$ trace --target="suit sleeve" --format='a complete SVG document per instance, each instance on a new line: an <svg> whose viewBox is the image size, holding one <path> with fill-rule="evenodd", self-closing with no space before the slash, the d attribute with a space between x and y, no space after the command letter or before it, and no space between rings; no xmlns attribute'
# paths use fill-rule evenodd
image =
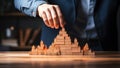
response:
<svg viewBox="0 0 120 68"><path fill-rule="evenodd" d="M47 3L47 1L45 0L14 0L14 2L15 8L16 8L26 14L30 16L36 17L37 13L37 7L40 5Z"/></svg>

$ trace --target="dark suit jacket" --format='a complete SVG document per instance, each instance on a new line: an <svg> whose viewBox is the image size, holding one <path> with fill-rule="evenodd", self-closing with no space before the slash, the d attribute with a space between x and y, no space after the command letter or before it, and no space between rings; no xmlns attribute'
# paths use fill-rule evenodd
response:
<svg viewBox="0 0 120 68"><path fill-rule="evenodd" d="M106 50L117 50L117 37L116 20L119 2L118 1L120 0L95 0L97 1L96 4L94 13L95 23L95 27L97 31L97 33L99 37L103 47ZM69 33L73 36L77 37L77 32L78 34L80 33L76 30L80 28L77 28L77 29L72 26L75 24L76 16L76 10L77 0L46 0L48 1L44 0L24 0L26 1L20 0L14 0L15 4L16 8L17 8L24 13L28 15L36 17L36 10L39 5L46 3L55 4L59 5L60 8L62 12L66 22L67 23L65 27L67 27L66 29L68 32ZM45 44L50 45L54 38L55 38L59 31L59 28L58 30L49 28L45 26L45 25L43 22L42 29L42 33L41 40L43 40Z"/></svg>
<svg viewBox="0 0 120 68"><path fill-rule="evenodd" d="M117 22L118 28L118 49L120 52L120 6L119 4L118 16L117 14L118 18Z"/></svg>

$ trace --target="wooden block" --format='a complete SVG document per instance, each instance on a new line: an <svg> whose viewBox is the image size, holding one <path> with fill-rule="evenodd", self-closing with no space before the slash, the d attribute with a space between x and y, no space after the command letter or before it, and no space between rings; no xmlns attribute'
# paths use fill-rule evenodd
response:
<svg viewBox="0 0 120 68"><path fill-rule="evenodd" d="M59 36L59 35L54 39L60 39L64 40L64 36Z"/></svg>
<svg viewBox="0 0 120 68"><path fill-rule="evenodd" d="M56 49L54 49L53 52L54 55L59 55L60 53L60 51Z"/></svg>
<svg viewBox="0 0 120 68"><path fill-rule="evenodd" d="M33 44L31 51L34 51L35 50L35 46Z"/></svg>
<svg viewBox="0 0 120 68"><path fill-rule="evenodd" d="M59 47L70 47L72 46L65 44L67 45L59 45Z"/></svg>
<svg viewBox="0 0 120 68"><path fill-rule="evenodd" d="M69 47L70 48L61 47L60 50L66 49L64 50L66 50L70 49L71 51L71 48Z"/></svg>
<svg viewBox="0 0 120 68"><path fill-rule="evenodd" d="M66 32L65 29L66 28L62 28L61 32Z"/></svg>
<svg viewBox="0 0 120 68"><path fill-rule="evenodd" d="M83 48L83 51L88 51L89 49L88 43L87 42Z"/></svg>
<svg viewBox="0 0 120 68"><path fill-rule="evenodd" d="M86 54L89 55L94 56L96 54L93 52L91 53Z"/></svg>
<svg viewBox="0 0 120 68"><path fill-rule="evenodd" d="M89 53L93 53L88 50L86 50L84 51L83 52L84 55L88 55Z"/></svg>
<svg viewBox="0 0 120 68"><path fill-rule="evenodd" d="M39 50L43 50L43 48L39 46L36 48Z"/></svg>
<svg viewBox="0 0 120 68"><path fill-rule="evenodd" d="M60 49L71 49L71 47L69 46L63 46L65 47L60 46Z"/></svg>
<svg viewBox="0 0 120 68"><path fill-rule="evenodd" d="M74 40L74 43L77 43L78 42L76 37Z"/></svg>
<svg viewBox="0 0 120 68"><path fill-rule="evenodd" d="M54 42L60 42L58 41L63 42L64 42L64 39L55 39Z"/></svg>
<svg viewBox="0 0 120 68"><path fill-rule="evenodd" d="M32 52L30 50L29 55L32 55Z"/></svg>
<svg viewBox="0 0 120 68"><path fill-rule="evenodd" d="M70 36L65 36L65 39L71 39Z"/></svg>
<svg viewBox="0 0 120 68"><path fill-rule="evenodd" d="M65 42L65 45L71 45L73 43L69 42Z"/></svg>
<svg viewBox="0 0 120 68"><path fill-rule="evenodd" d="M84 52L83 55L88 55L88 52Z"/></svg>
<svg viewBox="0 0 120 68"><path fill-rule="evenodd" d="M91 53L93 51L89 50L88 49L88 53Z"/></svg>
<svg viewBox="0 0 120 68"><path fill-rule="evenodd" d="M59 49L60 48L59 45L54 45L55 48Z"/></svg>
<svg viewBox="0 0 120 68"><path fill-rule="evenodd" d="M83 53L83 50L79 51L82 53Z"/></svg>
<svg viewBox="0 0 120 68"><path fill-rule="evenodd" d="M66 44L63 46L67 46L71 47L73 45Z"/></svg>
<svg viewBox="0 0 120 68"><path fill-rule="evenodd" d="M80 48L75 48L71 50L73 51L71 52L80 52Z"/></svg>
<svg viewBox="0 0 120 68"><path fill-rule="evenodd" d="M46 45L45 44L44 49L48 49Z"/></svg>
<svg viewBox="0 0 120 68"><path fill-rule="evenodd" d="M53 49L49 49L46 51L46 55L53 55Z"/></svg>
<svg viewBox="0 0 120 68"><path fill-rule="evenodd" d="M55 46L56 45L53 45L49 46L49 48L54 48Z"/></svg>
<svg viewBox="0 0 120 68"><path fill-rule="evenodd" d="M95 55L95 52L92 52L90 49L88 52L88 55Z"/></svg>
<svg viewBox="0 0 120 68"><path fill-rule="evenodd" d="M76 37L74 40L74 44L77 45L78 45L78 42Z"/></svg>
<svg viewBox="0 0 120 68"><path fill-rule="evenodd" d="M62 46L64 46L64 44L56 44L53 46L60 48Z"/></svg>
<svg viewBox="0 0 120 68"><path fill-rule="evenodd" d="M71 40L64 40L64 42L71 42Z"/></svg>
<svg viewBox="0 0 120 68"><path fill-rule="evenodd" d="M78 47L71 47L72 50L82 50Z"/></svg>
<svg viewBox="0 0 120 68"><path fill-rule="evenodd" d="M41 55L43 51L37 51L37 54L40 55Z"/></svg>
<svg viewBox="0 0 120 68"><path fill-rule="evenodd" d="M43 50L43 54L46 55L47 54L47 50Z"/></svg>
<svg viewBox="0 0 120 68"><path fill-rule="evenodd" d="M63 36L65 37L69 37L68 34L64 33Z"/></svg>
<svg viewBox="0 0 120 68"><path fill-rule="evenodd" d="M53 43L56 45L58 44L59 46L60 44L63 45L65 43L63 42L58 41Z"/></svg>
<svg viewBox="0 0 120 68"><path fill-rule="evenodd" d="M95 55L95 52L91 52L93 53L89 53L89 55Z"/></svg>
<svg viewBox="0 0 120 68"><path fill-rule="evenodd" d="M72 55L83 55L83 53L77 52L72 52Z"/></svg>
<svg viewBox="0 0 120 68"><path fill-rule="evenodd" d="M39 46L43 49L44 49L44 45Z"/></svg>
<svg viewBox="0 0 120 68"><path fill-rule="evenodd" d="M63 46L59 46L61 50L62 49L71 49L71 46L66 45L66 47L64 44Z"/></svg>
<svg viewBox="0 0 120 68"><path fill-rule="evenodd" d="M66 48L62 47L64 48L60 48L60 51L64 52L68 51L69 53L71 50L71 48L70 47Z"/></svg>
<svg viewBox="0 0 120 68"><path fill-rule="evenodd" d="M60 49L61 52L72 52L71 49Z"/></svg>
<svg viewBox="0 0 120 68"><path fill-rule="evenodd" d="M42 52L44 50L42 49L37 49L37 52Z"/></svg>
<svg viewBox="0 0 120 68"><path fill-rule="evenodd" d="M72 55L72 53L68 52L70 53L61 53L61 55Z"/></svg>
<svg viewBox="0 0 120 68"><path fill-rule="evenodd" d="M60 36L64 36L67 35L67 32L63 31L60 31L59 34Z"/></svg>
<svg viewBox="0 0 120 68"><path fill-rule="evenodd" d="M31 51L31 55L37 55L37 51Z"/></svg>
<svg viewBox="0 0 120 68"><path fill-rule="evenodd" d="M62 31L62 34L67 34L67 32L66 31Z"/></svg>
<svg viewBox="0 0 120 68"><path fill-rule="evenodd" d="M65 29L66 28L62 28L61 32L62 30L64 33Z"/></svg>
<svg viewBox="0 0 120 68"><path fill-rule="evenodd" d="M64 33L61 31L59 31L59 35L62 35Z"/></svg>
<svg viewBox="0 0 120 68"><path fill-rule="evenodd" d="M29 55L34 55L34 53L33 52L29 52Z"/></svg>
<svg viewBox="0 0 120 68"><path fill-rule="evenodd" d="M45 44L43 42L43 41L40 41L40 46Z"/></svg>
<svg viewBox="0 0 120 68"><path fill-rule="evenodd" d="M72 44L71 47L80 47L78 45Z"/></svg>
<svg viewBox="0 0 120 68"><path fill-rule="evenodd" d="M64 46L62 47L67 46L71 46L68 44L55 44L55 46L62 46L60 47Z"/></svg>
<svg viewBox="0 0 120 68"><path fill-rule="evenodd" d="M82 50L78 47L71 47L72 50Z"/></svg>
<svg viewBox="0 0 120 68"><path fill-rule="evenodd" d="M69 38L65 38L65 41L69 40L70 41L72 40Z"/></svg>
<svg viewBox="0 0 120 68"><path fill-rule="evenodd" d="M43 50L43 48L36 48L39 50Z"/></svg>
<svg viewBox="0 0 120 68"><path fill-rule="evenodd" d="M73 44L77 45L80 43L77 42Z"/></svg>

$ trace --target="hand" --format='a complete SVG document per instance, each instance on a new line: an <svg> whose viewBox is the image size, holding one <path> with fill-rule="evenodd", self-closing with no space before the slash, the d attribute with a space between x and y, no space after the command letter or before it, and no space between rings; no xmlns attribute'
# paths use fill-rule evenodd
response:
<svg viewBox="0 0 120 68"><path fill-rule="evenodd" d="M63 19L63 17L60 9L58 5L42 4L44 5L40 5L38 8L38 13L39 15L43 20L46 26L57 29L60 27L62 27L63 28L65 23Z"/></svg>

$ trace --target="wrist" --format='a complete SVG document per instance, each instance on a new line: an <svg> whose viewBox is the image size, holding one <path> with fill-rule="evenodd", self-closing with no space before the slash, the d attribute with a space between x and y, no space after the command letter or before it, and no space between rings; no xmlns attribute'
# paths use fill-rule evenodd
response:
<svg viewBox="0 0 120 68"><path fill-rule="evenodd" d="M37 14L40 18L42 14L41 12L40 14L41 10L42 8L43 10L43 6L48 4L46 3L42 3L44 4L40 4L37 9Z"/></svg>

